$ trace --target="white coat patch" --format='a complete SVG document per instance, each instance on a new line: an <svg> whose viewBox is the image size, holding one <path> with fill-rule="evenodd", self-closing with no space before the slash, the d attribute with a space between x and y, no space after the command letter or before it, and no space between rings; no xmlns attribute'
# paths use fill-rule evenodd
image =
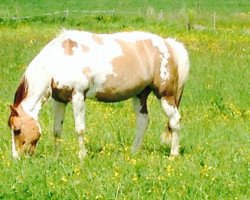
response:
<svg viewBox="0 0 250 200"><path fill-rule="evenodd" d="M169 80L170 74L168 63L168 59L170 56L169 51L168 53L168 49L164 42L163 43L161 39L157 37L154 41L153 39L153 45L156 46L159 50L161 54L160 58L161 58L160 75L161 79L163 80L162 84L164 84L165 83L168 78Z"/></svg>

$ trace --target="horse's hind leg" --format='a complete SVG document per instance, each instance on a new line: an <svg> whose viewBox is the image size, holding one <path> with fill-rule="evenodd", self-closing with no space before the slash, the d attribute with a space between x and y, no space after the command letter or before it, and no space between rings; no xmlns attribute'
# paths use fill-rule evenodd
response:
<svg viewBox="0 0 250 200"><path fill-rule="evenodd" d="M171 141L171 155L176 156L178 156L179 152L179 139L180 121L181 117L177 108L174 97L162 97L161 100L161 104L163 109L167 116L169 120L168 131L165 136L167 140ZM164 139L163 137L162 139Z"/></svg>
<svg viewBox="0 0 250 200"><path fill-rule="evenodd" d="M168 125L165 130L161 135L160 140L161 138L161 143L163 144L167 144L167 145L171 144L172 138L172 134L171 129L169 123L168 124Z"/></svg>
<svg viewBox="0 0 250 200"><path fill-rule="evenodd" d="M54 120L53 131L54 135L55 147L55 151L58 156L59 153L59 149L61 138L62 128L64 120L65 113L65 109L66 105L67 104L63 103L53 100L52 105L53 106Z"/></svg>
<svg viewBox="0 0 250 200"><path fill-rule="evenodd" d="M135 97L134 96L133 102L134 110L136 114L136 134L133 143L132 149L132 153L136 153L140 147L142 143L144 135L148 125L149 120L147 106L147 98L150 93L150 90L147 88L145 88L140 94Z"/></svg>
<svg viewBox="0 0 250 200"><path fill-rule="evenodd" d="M169 122L168 121L168 125L165 130L161 135L161 142L164 144L171 144L172 138L172 133ZM182 88L178 90L177 93L175 101L176 103L177 108L178 108L180 103L183 91L183 88Z"/></svg>

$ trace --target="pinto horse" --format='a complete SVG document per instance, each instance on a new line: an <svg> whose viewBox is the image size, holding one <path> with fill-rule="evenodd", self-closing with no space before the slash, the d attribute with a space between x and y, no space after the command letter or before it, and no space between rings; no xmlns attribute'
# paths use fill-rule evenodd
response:
<svg viewBox="0 0 250 200"><path fill-rule="evenodd" d="M187 78L189 70L189 60L187 51L182 44L172 39L164 39L159 36L153 34L142 32L125 32L110 34L96 34L88 32L69 30L65 30L57 37L47 44L28 66L22 78L14 98L14 104L10 106L11 112L9 119L9 125L11 129L12 139L12 155L17 158L24 153L33 153L40 137L41 131L38 120L38 114L44 102L52 96L53 101L54 123L53 130L56 150L59 146L65 112L65 108L68 102L72 101L75 124L75 129L78 135L79 145L79 157L83 158L87 152L84 145L85 119L85 99L88 98L106 102L117 102L133 98L133 103L137 119L137 129L132 148L132 152L136 152L140 146L149 121L147 106L147 97L152 91L160 101L161 105L169 120L168 124L164 132L161 136L162 142L171 142L171 155L177 156L179 152L179 139L180 121L181 117L179 113L178 108L183 90L184 84Z"/></svg>

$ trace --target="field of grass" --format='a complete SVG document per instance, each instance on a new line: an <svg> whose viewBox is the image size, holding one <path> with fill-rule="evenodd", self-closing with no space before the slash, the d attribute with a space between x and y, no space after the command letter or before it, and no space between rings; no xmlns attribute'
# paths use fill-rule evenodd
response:
<svg viewBox="0 0 250 200"><path fill-rule="evenodd" d="M0 150L0 199L241 199L250 199L250 68L250 3L246 0L218 1L173 1L167 0L161 1L135 0L104 1L96 0L84 2L71 0L65 1L36 1L32 0L14 1L0 0ZM87 131L86 139L88 155L82 165L78 158L78 143L75 133L71 105L68 106L64 127L60 159L55 156L53 151L52 116L51 107L48 102L40 112L40 121L44 131L35 155L31 157L25 157L18 161L12 159L11 152L11 136L7 123L9 108L20 79L31 59L53 38L59 33L62 27L97 32L110 32L134 30L141 30L155 33L165 37L175 37L185 44L190 54L191 67L189 79L186 85L181 104L182 126L180 146L182 155L174 159L169 158L169 147L161 145L159 137L167 121L156 98L152 95L149 99L150 124L145 137L142 149L135 156L129 153L135 129L135 118L130 101L111 104L87 101L86 125ZM116 12L81 12L84 11L108 11L113 10ZM63 11L57 14L45 15L57 11Z"/></svg>

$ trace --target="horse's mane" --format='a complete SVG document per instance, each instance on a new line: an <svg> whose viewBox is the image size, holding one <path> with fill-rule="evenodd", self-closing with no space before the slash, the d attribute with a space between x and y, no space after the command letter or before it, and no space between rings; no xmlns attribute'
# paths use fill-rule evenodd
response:
<svg viewBox="0 0 250 200"><path fill-rule="evenodd" d="M22 101L22 100L26 98L28 91L28 86L27 81L25 77L24 76L21 80L21 81L19 85L15 94L14 101L14 107L17 107Z"/></svg>

